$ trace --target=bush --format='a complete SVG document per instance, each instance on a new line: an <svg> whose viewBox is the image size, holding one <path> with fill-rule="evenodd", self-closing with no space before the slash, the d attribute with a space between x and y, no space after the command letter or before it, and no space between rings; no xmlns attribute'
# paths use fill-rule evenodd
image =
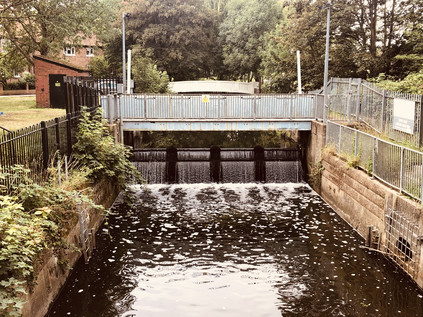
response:
<svg viewBox="0 0 423 317"><path fill-rule="evenodd" d="M75 157L81 165L86 166L89 170L88 177L95 182L105 179L123 188L132 182L142 183L143 181L139 172L130 161L129 159L132 154L129 147L116 142L110 134L102 117L102 109L98 108L95 113L91 115L86 108L83 107L80 121L78 126L77 141L73 148Z"/></svg>

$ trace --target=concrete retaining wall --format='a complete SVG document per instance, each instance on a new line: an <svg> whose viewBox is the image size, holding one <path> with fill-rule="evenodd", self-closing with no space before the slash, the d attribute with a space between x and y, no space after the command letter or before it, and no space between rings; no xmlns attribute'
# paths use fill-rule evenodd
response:
<svg viewBox="0 0 423 317"><path fill-rule="evenodd" d="M364 171L347 166L347 162L329 150L324 148L325 132L325 125L315 122L308 140L307 157L308 172L319 180L312 183L313 187L332 208L364 237L367 239L370 225L376 227L380 234L380 241L383 245L385 238L385 218L389 209L396 211L411 222L423 229L423 212L422 205L392 189L376 179L371 177ZM421 256L418 266L418 272L413 278L422 289L423 287L423 256ZM419 243L415 252L423 255L423 243Z"/></svg>
<svg viewBox="0 0 423 317"><path fill-rule="evenodd" d="M22 312L22 317L41 317L46 315L51 304L59 293L61 288L65 283L70 273L72 268L80 257L82 253L73 251L68 253L64 256L65 264L58 263L58 259L51 251L45 253L42 259L41 267L37 276L36 284L32 291L26 297L27 302L24 306ZM118 193L118 189L109 183L104 182L98 184L94 189L95 194L94 201L109 209ZM93 228L96 232L102 222L104 217L102 212L97 211L95 212L90 212L89 219L88 228ZM80 247L80 232L79 223L76 223L70 231L66 240L70 244Z"/></svg>

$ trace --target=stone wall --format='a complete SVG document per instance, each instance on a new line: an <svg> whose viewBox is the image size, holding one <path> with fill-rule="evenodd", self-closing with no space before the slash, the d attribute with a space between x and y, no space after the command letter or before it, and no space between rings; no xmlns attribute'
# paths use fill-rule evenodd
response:
<svg viewBox="0 0 423 317"><path fill-rule="evenodd" d="M82 253L73 251L65 255L66 264L58 263L58 259L51 251L45 253L42 258L42 262L41 267L37 276L35 287L27 296L27 302L24 306L22 312L22 317L42 317L46 315L51 304L59 293L61 288L65 283L73 267L81 256ZM98 184L94 189L94 200L97 204L101 204L107 208L113 204L114 200L118 193L118 189L110 183L103 182ZM91 211L89 218L88 229L93 228L96 232L104 219L102 211ZM80 232L79 223L76 223L70 231L66 240L70 244L80 247Z"/></svg>
<svg viewBox="0 0 423 317"><path fill-rule="evenodd" d="M422 205L392 189L377 179L369 176L365 171L348 166L347 162L328 149L324 149L325 141L325 128L323 124L316 122L312 127L307 150L307 164L309 172L318 178L318 182L313 182L313 187L330 206L366 239L368 239L369 227L375 227L380 234L380 244L384 244L385 234L385 218L389 210L395 210L409 221L423 228ZM413 277L418 285L423 288L423 255L418 264L418 273ZM413 250L418 254L423 254L423 244L419 241L418 250ZM317 173L316 166L320 166Z"/></svg>

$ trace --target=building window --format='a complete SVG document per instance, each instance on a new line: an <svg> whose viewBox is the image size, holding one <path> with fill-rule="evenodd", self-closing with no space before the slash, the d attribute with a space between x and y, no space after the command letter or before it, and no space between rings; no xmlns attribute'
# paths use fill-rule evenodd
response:
<svg viewBox="0 0 423 317"><path fill-rule="evenodd" d="M94 47L86 47L86 56L94 56Z"/></svg>
<svg viewBox="0 0 423 317"><path fill-rule="evenodd" d="M64 50L64 55L67 56L75 56L75 47L71 46L73 47L65 47Z"/></svg>

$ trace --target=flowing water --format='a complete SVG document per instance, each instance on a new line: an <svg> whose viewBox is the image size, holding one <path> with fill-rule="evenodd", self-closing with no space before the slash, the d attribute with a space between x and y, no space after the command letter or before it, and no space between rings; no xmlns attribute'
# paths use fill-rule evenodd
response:
<svg viewBox="0 0 423 317"><path fill-rule="evenodd" d="M305 184L252 184L203 184L149 185L144 188L133 187L130 193L121 194L114 206L108 227L103 227L97 236L97 249L89 263L79 262L48 316L173 316L323 316L423 316L423 304L422 295L413 283L382 256L361 249L362 238L341 219Z"/></svg>

